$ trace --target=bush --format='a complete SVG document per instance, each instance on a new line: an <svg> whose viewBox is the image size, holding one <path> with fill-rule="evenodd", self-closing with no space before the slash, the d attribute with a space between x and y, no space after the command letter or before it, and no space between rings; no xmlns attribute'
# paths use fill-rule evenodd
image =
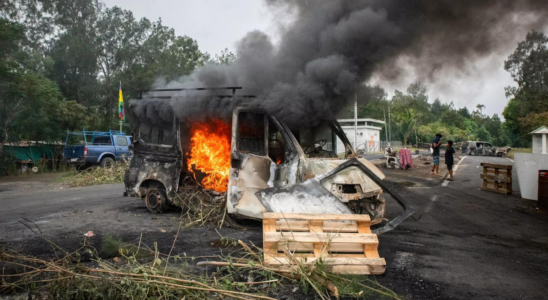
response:
<svg viewBox="0 0 548 300"><path fill-rule="evenodd" d="M13 176L17 175L16 158L8 152L0 150L0 176Z"/></svg>

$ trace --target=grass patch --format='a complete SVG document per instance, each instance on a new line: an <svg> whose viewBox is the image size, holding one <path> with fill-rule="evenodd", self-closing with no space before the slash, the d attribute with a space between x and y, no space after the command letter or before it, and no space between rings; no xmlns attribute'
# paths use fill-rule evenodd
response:
<svg viewBox="0 0 548 300"><path fill-rule="evenodd" d="M532 153L532 148L512 148L508 156L509 158L514 159L514 154L517 153Z"/></svg>
<svg viewBox="0 0 548 300"><path fill-rule="evenodd" d="M44 299L239 299L257 299L272 300L285 293L294 293L296 288L303 294L308 294L317 299L347 298L360 299L400 299L398 295L366 276L350 276L327 273L320 259L313 264L302 264L294 263L287 268L280 270L264 266L264 255L262 249L248 245L241 241L231 242L226 238L228 247L222 251L225 255L214 256L215 261L204 261L207 257L190 257L185 253L172 255L173 247L167 255L158 252L156 242L152 248L140 243L130 244L106 235L102 241L102 251L117 255L112 259L103 259L85 238L82 247L71 253L66 252L57 245L51 242L52 247L56 250L56 256L51 259L41 259L0 249L0 262L3 266L3 271L0 275L0 293L27 293L29 298ZM195 260L203 260L197 264L206 267L205 273L194 267Z"/></svg>
<svg viewBox="0 0 548 300"><path fill-rule="evenodd" d="M70 186L71 187L77 187L95 185L102 184L123 183L125 173L129 166L129 163L126 161L122 161L116 163L113 167L109 169L96 166L87 169L81 172L72 171L68 174L63 176L61 182Z"/></svg>

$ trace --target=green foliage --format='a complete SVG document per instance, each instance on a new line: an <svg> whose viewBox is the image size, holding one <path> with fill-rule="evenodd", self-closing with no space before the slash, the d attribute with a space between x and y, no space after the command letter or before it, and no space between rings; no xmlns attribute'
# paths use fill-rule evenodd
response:
<svg viewBox="0 0 548 300"><path fill-rule="evenodd" d="M503 113L507 130L504 134L507 138L511 138L514 146L530 146L531 139L528 133L540 126L548 124L546 117L548 110L548 37L543 33L534 30L528 33L524 41L520 42L515 50L507 59L504 64L505 70L509 72L518 86L506 88L506 95L510 99Z"/></svg>
<svg viewBox="0 0 548 300"><path fill-rule="evenodd" d="M189 74L196 68L211 60L209 54L201 52L196 41L190 37L176 35L173 29L163 25L161 20L151 21L145 18L136 19L130 11L115 7L107 7L103 2L95 0L8 0L0 2L0 142L27 139L46 141L60 141L67 130L80 130L84 127L96 130L106 130L118 127L117 109L118 91L121 82L126 99L136 97L139 91L148 89L159 79L170 81ZM215 59L219 63L229 64L236 57L226 49Z"/></svg>
<svg viewBox="0 0 548 300"><path fill-rule="evenodd" d="M221 55L215 55L215 57L213 60L214 63L228 65L235 61L236 60L236 56L226 48L225 49L221 51Z"/></svg>
<svg viewBox="0 0 548 300"><path fill-rule="evenodd" d="M14 156L13 156L9 153L5 151L0 151L0 176L14 176L17 174L17 170L15 162L16 160Z"/></svg>
<svg viewBox="0 0 548 300"><path fill-rule="evenodd" d="M437 98L430 104L426 88L419 83L412 83L405 93L396 90L392 99L388 101L386 92L379 86L362 86L358 92L359 102L365 104L359 105L358 116L362 118L366 117L388 121L388 111L390 111L390 123L392 140L399 140L406 144L415 144L415 132L420 141L428 143L433 139L436 133L442 133L446 139L450 139L456 142L472 139L479 139L492 142L496 145L509 145L512 141L505 126L496 114L491 117L482 114L481 110L486 106L479 104L479 110L471 114L467 108L455 108L453 103L444 103ZM383 129L380 139L384 140L386 136Z"/></svg>
<svg viewBox="0 0 548 300"><path fill-rule="evenodd" d="M484 126L481 126L476 133L476 138L479 140L484 141L491 142L491 136L487 130L486 130Z"/></svg>
<svg viewBox="0 0 548 300"><path fill-rule="evenodd" d="M420 126L418 130L420 139L426 143L430 143L434 138L437 133L441 133L445 140L452 140L455 142L461 141L469 138L467 134L466 130L461 129L453 125L447 125L440 121L437 121L426 125Z"/></svg>

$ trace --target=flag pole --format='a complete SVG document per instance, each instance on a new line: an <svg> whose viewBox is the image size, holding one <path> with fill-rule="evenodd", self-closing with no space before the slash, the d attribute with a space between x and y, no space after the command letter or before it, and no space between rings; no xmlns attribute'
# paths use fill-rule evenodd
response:
<svg viewBox="0 0 548 300"><path fill-rule="evenodd" d="M123 120L123 118L119 120L120 130L120 132L122 132ZM120 98L121 96L121 80L120 82ZM123 102L123 99L122 100ZM122 108L123 110L123 107Z"/></svg>

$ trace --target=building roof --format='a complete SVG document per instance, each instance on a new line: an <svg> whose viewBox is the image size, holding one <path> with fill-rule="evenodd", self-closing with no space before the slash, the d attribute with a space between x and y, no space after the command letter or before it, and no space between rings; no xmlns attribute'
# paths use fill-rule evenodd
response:
<svg viewBox="0 0 548 300"><path fill-rule="evenodd" d="M542 126L538 128L530 133L531 134L548 134L548 128L546 126Z"/></svg>
<svg viewBox="0 0 548 300"><path fill-rule="evenodd" d="M371 122L384 124L385 123L384 121L370 118L358 118L357 121L360 122ZM338 122L354 122L355 119L338 119Z"/></svg>

